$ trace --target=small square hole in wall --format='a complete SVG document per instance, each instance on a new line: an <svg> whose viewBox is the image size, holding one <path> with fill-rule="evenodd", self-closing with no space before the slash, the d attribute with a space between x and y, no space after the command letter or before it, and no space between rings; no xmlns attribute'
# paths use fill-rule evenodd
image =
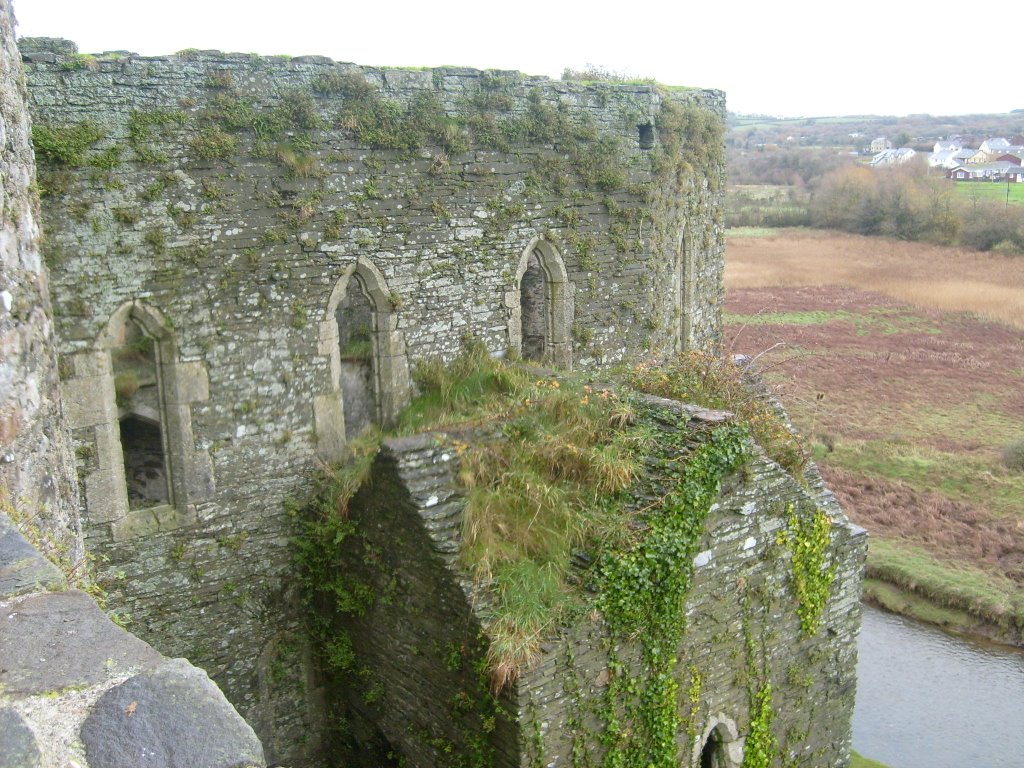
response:
<svg viewBox="0 0 1024 768"><path fill-rule="evenodd" d="M655 139L654 126L650 123L646 123L638 125L639 143L639 148L645 150L654 148Z"/></svg>

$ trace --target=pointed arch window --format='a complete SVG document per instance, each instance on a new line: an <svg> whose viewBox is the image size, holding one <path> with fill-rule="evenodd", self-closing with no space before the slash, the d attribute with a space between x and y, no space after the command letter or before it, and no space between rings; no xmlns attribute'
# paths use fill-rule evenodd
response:
<svg viewBox="0 0 1024 768"><path fill-rule="evenodd" d="M537 237L524 251L516 273L514 289L507 297L509 316L509 345L511 350L527 360L546 363L565 368L571 368L572 358L570 331L573 315L572 285L569 281L563 260L557 249L547 241Z"/></svg>
<svg viewBox="0 0 1024 768"><path fill-rule="evenodd" d="M409 378L404 336L398 329L398 320L391 293L382 274L368 259L361 257L344 271L332 291L320 329L320 352L330 360L330 384L328 393L314 398L314 413L318 439L318 451L324 458L334 458L342 453L345 443L371 424L389 425L409 399Z"/></svg>

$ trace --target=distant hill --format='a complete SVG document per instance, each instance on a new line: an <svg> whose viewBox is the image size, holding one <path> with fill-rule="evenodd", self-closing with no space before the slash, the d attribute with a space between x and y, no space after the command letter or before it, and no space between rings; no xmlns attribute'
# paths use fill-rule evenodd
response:
<svg viewBox="0 0 1024 768"><path fill-rule="evenodd" d="M917 114L902 116L860 115L781 118L763 115L728 114L727 145L743 149L756 149L765 145L831 147L854 151L866 148L874 138L884 136L897 145L911 146L917 149L930 150L935 141L955 135L977 138L978 142L989 136L1012 136L1024 133L1024 108L1007 113L940 116Z"/></svg>

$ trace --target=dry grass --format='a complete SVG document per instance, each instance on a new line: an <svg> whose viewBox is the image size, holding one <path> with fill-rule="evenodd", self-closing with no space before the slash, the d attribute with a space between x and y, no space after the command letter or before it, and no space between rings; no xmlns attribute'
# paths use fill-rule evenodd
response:
<svg viewBox="0 0 1024 768"><path fill-rule="evenodd" d="M830 232L779 229L775 235L754 238L730 237L727 243L726 289L842 285L876 292L921 306L948 311L966 311L1024 329L1024 259L990 255L969 250Z"/></svg>

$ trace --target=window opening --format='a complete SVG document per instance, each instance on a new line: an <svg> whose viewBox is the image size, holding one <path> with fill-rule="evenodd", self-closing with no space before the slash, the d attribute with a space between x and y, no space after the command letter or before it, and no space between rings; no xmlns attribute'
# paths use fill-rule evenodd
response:
<svg viewBox="0 0 1024 768"><path fill-rule="evenodd" d="M158 351L156 343L134 319L129 318L124 325L120 344L112 349L111 358L129 509L140 509L170 502L165 436L163 426L159 376Z"/></svg>
<svg viewBox="0 0 1024 768"><path fill-rule="evenodd" d="M700 756L700 768L728 768L722 737L719 733L716 727L709 734Z"/></svg>
<svg viewBox="0 0 1024 768"><path fill-rule="evenodd" d="M541 262L541 253L535 249L529 259L527 268L520 282L520 300L522 323L522 335L521 354L524 360L539 361L544 360L549 340L550 292L546 275Z"/></svg>
<svg viewBox="0 0 1024 768"><path fill-rule="evenodd" d="M344 296L338 305L335 315L338 328L340 387L343 409L346 439L352 439L371 424L379 423L379 414L376 381L377 375L374 344L374 328L376 308L361 276L353 272L348 282Z"/></svg>
<svg viewBox="0 0 1024 768"><path fill-rule="evenodd" d="M639 137L639 147L644 150L653 149L655 141L654 126L650 123L637 125Z"/></svg>

